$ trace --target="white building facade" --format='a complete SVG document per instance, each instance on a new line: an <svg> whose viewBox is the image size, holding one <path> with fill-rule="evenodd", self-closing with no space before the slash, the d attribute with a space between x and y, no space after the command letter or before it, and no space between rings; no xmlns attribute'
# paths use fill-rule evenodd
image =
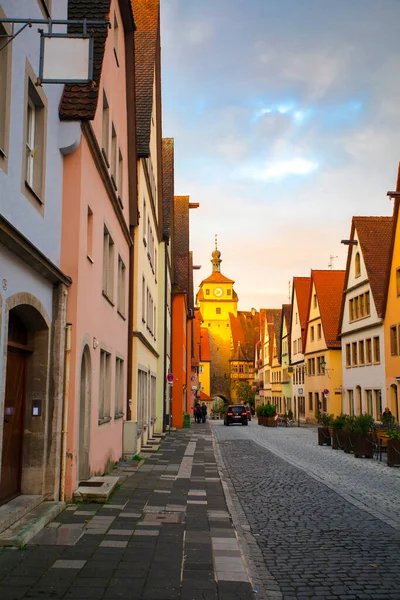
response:
<svg viewBox="0 0 400 600"><path fill-rule="evenodd" d="M342 354L343 406L344 414L356 415L368 413L378 420L386 405L385 354L384 351L384 332L382 314L384 297L383 290L386 273L385 265L388 261L392 217L354 217L352 227L351 244L349 248L344 296L342 309L341 332Z"/></svg>

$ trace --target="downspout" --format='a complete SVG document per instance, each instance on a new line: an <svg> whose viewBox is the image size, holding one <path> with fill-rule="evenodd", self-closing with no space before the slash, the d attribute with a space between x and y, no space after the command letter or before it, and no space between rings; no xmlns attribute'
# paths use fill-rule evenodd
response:
<svg viewBox="0 0 400 600"><path fill-rule="evenodd" d="M70 378L70 365L71 343L72 324L67 322L66 327L65 350L64 373L63 400L62 423L62 433L61 456L61 462L60 501L65 502L65 487L66 465L66 460L68 424L68 402Z"/></svg>
<svg viewBox="0 0 400 600"><path fill-rule="evenodd" d="M167 260L167 243L165 240L164 245L164 305L165 309L164 314L164 372L163 391L163 395L164 400L163 405L163 424L162 431L165 432L166 430L167 398L167 391L168 387L167 380L167 368L166 364L167 350L167 317L168 313L167 294L168 281ZM170 429L170 419L169 422L168 432Z"/></svg>
<svg viewBox="0 0 400 600"><path fill-rule="evenodd" d="M133 360L132 353L132 335L133 313L134 289L133 291L134 279L134 246L135 228L131 225L130 232L132 243L130 250L129 279L129 297L128 304L129 302L128 319L128 349L127 372L127 395L126 418L127 421L132 420L132 380L133 376L132 371Z"/></svg>

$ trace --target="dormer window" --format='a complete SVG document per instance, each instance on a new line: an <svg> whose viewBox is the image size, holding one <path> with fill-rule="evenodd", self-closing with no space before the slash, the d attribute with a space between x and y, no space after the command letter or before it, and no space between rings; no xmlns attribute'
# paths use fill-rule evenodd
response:
<svg viewBox="0 0 400 600"><path fill-rule="evenodd" d="M355 277L359 277L361 274L361 267L360 258L360 254L358 251L355 256Z"/></svg>

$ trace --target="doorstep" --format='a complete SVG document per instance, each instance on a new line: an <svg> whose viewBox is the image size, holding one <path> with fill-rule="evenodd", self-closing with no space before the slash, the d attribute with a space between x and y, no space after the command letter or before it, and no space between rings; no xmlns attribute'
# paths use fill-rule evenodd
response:
<svg viewBox="0 0 400 600"><path fill-rule="evenodd" d="M8 502L0 507L0 533L9 528L14 523L19 520L41 503L44 498L40 495L19 495L19 496Z"/></svg>
<svg viewBox="0 0 400 600"><path fill-rule="evenodd" d="M94 476L85 481L81 481L77 489L73 495L74 501L81 502L89 501L94 502L103 503L107 502L118 483L120 478L113 476Z"/></svg>
<svg viewBox="0 0 400 600"><path fill-rule="evenodd" d="M0 535L0 547L19 547L23 546L29 541L51 521L56 518L61 511L65 508L66 504L63 502L53 501L55 502L46 501L39 504L32 509L6 529Z"/></svg>
<svg viewBox="0 0 400 600"><path fill-rule="evenodd" d="M141 453L142 451L145 452L154 453L158 451L160 447L160 444L153 444L147 445L147 444L141 446Z"/></svg>

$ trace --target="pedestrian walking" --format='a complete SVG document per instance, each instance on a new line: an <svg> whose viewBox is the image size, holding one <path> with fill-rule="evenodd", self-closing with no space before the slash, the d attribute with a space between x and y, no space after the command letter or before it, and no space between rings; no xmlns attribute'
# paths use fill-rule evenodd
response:
<svg viewBox="0 0 400 600"><path fill-rule="evenodd" d="M200 423L202 418L202 414L201 407L199 403L196 403L195 406L195 419L196 423Z"/></svg>
<svg viewBox="0 0 400 600"><path fill-rule="evenodd" d="M204 401L201 407L202 423L204 423L206 422L207 408L206 403L205 405Z"/></svg>

